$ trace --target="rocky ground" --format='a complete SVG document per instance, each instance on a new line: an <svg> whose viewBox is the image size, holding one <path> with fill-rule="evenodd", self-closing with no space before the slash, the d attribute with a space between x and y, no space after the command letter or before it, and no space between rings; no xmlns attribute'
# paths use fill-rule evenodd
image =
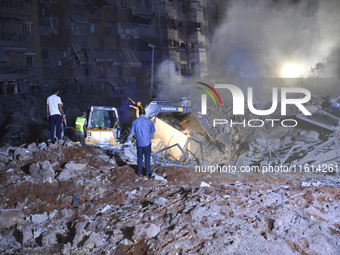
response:
<svg viewBox="0 0 340 255"><path fill-rule="evenodd" d="M314 176L298 174L257 174L197 173L193 167L174 166L153 156L152 163L153 178L136 177L135 153L132 146L119 146L109 153L97 147L81 146L69 141L52 144L33 144L16 147L4 147L0 149L0 254L312 254L340 254L340 182L339 175L322 175Z"/></svg>

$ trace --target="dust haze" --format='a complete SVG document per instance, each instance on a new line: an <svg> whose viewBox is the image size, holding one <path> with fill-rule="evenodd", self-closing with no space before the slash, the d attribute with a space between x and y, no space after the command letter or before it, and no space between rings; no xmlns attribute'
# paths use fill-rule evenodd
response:
<svg viewBox="0 0 340 255"><path fill-rule="evenodd" d="M317 63L324 62L323 77L332 78L339 76L339 61L333 57L339 48L340 32L340 18L338 14L340 9L340 1L333 0L325 1L306 0L295 3L291 1L282 1L275 3L269 0L249 1L243 1L232 1L226 8L225 18L221 25L217 28L212 40L210 51L211 55L211 72L220 79L226 76L250 78L267 78L280 77L282 68L285 63L297 63L302 66L301 71L302 78L310 75L310 71Z"/></svg>
<svg viewBox="0 0 340 255"><path fill-rule="evenodd" d="M157 76L162 84L168 84L167 89L163 87L162 92L166 94L178 84L192 84L200 80L211 84L218 83L232 83L244 89L248 87L261 87L301 86L310 89L312 93L334 93L338 88L340 72L340 1L336 0L319 1L315 0L284 0L280 1L266 0L253 1L249 0L226 1L224 16L211 38L208 50L208 77L195 78L190 81L182 77L168 61L158 65ZM299 65L298 75L294 76L282 73L283 67L288 64ZM258 96L255 91L255 97L261 96L262 91Z"/></svg>

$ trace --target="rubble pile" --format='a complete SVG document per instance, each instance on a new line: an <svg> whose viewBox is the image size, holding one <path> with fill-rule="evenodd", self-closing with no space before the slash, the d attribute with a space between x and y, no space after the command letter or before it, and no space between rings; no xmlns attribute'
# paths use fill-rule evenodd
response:
<svg viewBox="0 0 340 255"><path fill-rule="evenodd" d="M169 165L165 162L158 163L158 159L153 157L153 178L136 177L135 153L132 146L122 146L114 148L108 155L102 148L78 145L71 141L54 143L55 144L34 143L17 147L4 147L0 149L0 254L180 254L338 254L340 247L340 217L339 213L340 177L323 175L313 179L302 176L292 175L281 178L274 176L253 174L243 175L213 174L199 173L192 168Z"/></svg>
<svg viewBox="0 0 340 255"><path fill-rule="evenodd" d="M214 136L217 142L224 145L223 149L219 149L220 153L215 153L217 146L213 149L209 147L205 147L206 151L205 154L210 155L207 161L223 163L242 158L246 158L251 162L255 162L261 165L266 165L299 166L307 164L315 169L322 164L335 166L340 163L340 140L340 128L336 128L332 131L324 129L319 126L308 123L296 118L298 111L296 107L291 106L291 109L287 110L290 119L296 119L297 126L293 127L286 127L279 125L280 121L272 122L268 122L261 126L258 122L253 121L252 125L258 125L261 127L253 127L241 124L230 126L230 119L238 123L259 118L248 111L244 118L237 116L232 117L230 114L232 110L231 106L223 107L211 107L209 110L209 115L211 119L226 119L226 116L230 116L228 124L211 126L214 131ZM325 99L314 95L306 107L311 112L321 111L326 106L330 106L324 101L333 99ZM275 114L262 117L263 119L280 119ZM334 116L336 118L340 121L340 117ZM204 142L209 144L209 140ZM214 154L210 151L214 149Z"/></svg>

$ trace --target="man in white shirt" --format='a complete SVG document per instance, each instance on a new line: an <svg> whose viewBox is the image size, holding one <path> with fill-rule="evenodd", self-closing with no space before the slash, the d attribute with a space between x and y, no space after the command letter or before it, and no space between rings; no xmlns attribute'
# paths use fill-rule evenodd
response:
<svg viewBox="0 0 340 255"><path fill-rule="evenodd" d="M50 139L53 143L54 139L54 134L56 128L56 135L59 140L61 140L61 127L62 107L62 103L61 99L58 95L59 91L57 88L53 88L52 93L52 95L47 98L47 118L50 122Z"/></svg>

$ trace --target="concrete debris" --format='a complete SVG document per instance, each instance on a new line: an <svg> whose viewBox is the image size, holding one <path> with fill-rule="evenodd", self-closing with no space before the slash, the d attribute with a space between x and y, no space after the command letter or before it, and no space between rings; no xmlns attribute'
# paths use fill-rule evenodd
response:
<svg viewBox="0 0 340 255"><path fill-rule="evenodd" d="M152 223L150 224L144 224L136 226L133 237L132 238L137 241L141 239L145 239L147 240L152 238L158 235L161 230L160 226L159 226Z"/></svg>
<svg viewBox="0 0 340 255"><path fill-rule="evenodd" d="M154 201L154 203L159 205L163 205L167 203L167 199L162 197L158 198Z"/></svg>
<svg viewBox="0 0 340 255"><path fill-rule="evenodd" d="M307 163L314 166L325 164L340 164L340 158L337 151L340 147L339 139L340 135L339 116L335 115L340 111L327 105L323 109L322 98L317 96L313 96L312 100L305 106L309 109L313 110L314 118L306 117L308 121L303 118L298 119L298 125L290 128L278 125L269 124L267 123L258 127L253 127L245 125L238 125L230 126L229 122L213 127L211 121L207 121L210 125L209 131L215 130L215 135L213 131L209 133L210 140L205 136L200 136L198 132L193 131L191 135L204 144L203 148L206 162L236 162L240 158L247 158L252 159L248 166L255 162L259 165L269 165L273 166L278 165L286 166L295 165L299 166ZM214 119L225 120L226 116L238 123L242 123L242 119L238 119L238 116L231 116L232 108L228 106L222 107L211 107L208 109L209 113L209 118ZM243 119L258 119L258 116L253 116L250 112L246 112ZM291 113L301 117L296 110L291 109ZM226 141L229 136L230 140L230 144L226 146ZM320 148L318 146L324 143L328 145ZM271 118L276 119L276 117L266 116L266 118ZM317 145L318 150L312 150ZM328 119L334 120L331 124ZM322 113L322 117L317 117ZM333 125L331 129L327 127ZM199 158L199 153L195 155Z"/></svg>
<svg viewBox="0 0 340 255"><path fill-rule="evenodd" d="M31 215L31 220L33 224L39 224L48 220L48 216L46 212L42 213L44 214L39 214Z"/></svg>
<svg viewBox="0 0 340 255"><path fill-rule="evenodd" d="M153 175L153 176L155 180L164 181L166 182L167 181L164 177L154 174Z"/></svg>
<svg viewBox="0 0 340 255"><path fill-rule="evenodd" d="M334 179L320 180L316 180L311 179L303 181L302 181L300 185L302 187L312 187L310 186L319 187L340 187L340 179Z"/></svg>
<svg viewBox="0 0 340 255"><path fill-rule="evenodd" d="M14 160L15 158L18 162L22 162L27 160L31 158L32 156L32 150L31 152L28 148L21 147L17 148L14 152Z"/></svg>
<svg viewBox="0 0 340 255"><path fill-rule="evenodd" d="M18 209L0 209L0 228L10 228L14 226L21 221L23 216L22 214L22 210Z"/></svg>
<svg viewBox="0 0 340 255"><path fill-rule="evenodd" d="M134 254L235 254L300 254L337 254L340 249L339 236L339 209L340 179L335 167L339 162L337 139L332 133L294 128L288 130L280 127L270 132L264 128L247 135L236 129L223 129L224 134L233 132L239 144L235 146L234 139L231 147L234 153L227 154L223 146L218 148L211 142L204 143L204 153L211 149L215 155L204 155L206 159L225 163L215 165L220 168L226 164L239 169L243 166L258 166L262 164L289 166L301 162L311 164L326 161L328 168L333 163L334 171L312 173L311 168L303 174L268 175L255 173L239 174L196 171L194 167L186 167L153 154L151 159L153 178L136 176L136 154L134 145L122 145L105 149L92 146L80 146L71 142L59 142L52 144L32 144L15 147L0 148L0 225L0 254ZM211 165L207 160L204 167Z"/></svg>
<svg viewBox="0 0 340 255"><path fill-rule="evenodd" d="M203 181L202 181L200 185L200 187L211 187L211 185Z"/></svg>
<svg viewBox="0 0 340 255"><path fill-rule="evenodd" d="M47 182L52 182L55 176L55 173L49 161L43 161L41 162L37 162L30 165L29 170L30 175L34 178L36 178L41 180L44 182L49 181Z"/></svg>
<svg viewBox="0 0 340 255"><path fill-rule="evenodd" d="M86 163L76 163L72 161L68 162L65 166L65 168L70 170L73 171L77 171L84 170L86 166Z"/></svg>

